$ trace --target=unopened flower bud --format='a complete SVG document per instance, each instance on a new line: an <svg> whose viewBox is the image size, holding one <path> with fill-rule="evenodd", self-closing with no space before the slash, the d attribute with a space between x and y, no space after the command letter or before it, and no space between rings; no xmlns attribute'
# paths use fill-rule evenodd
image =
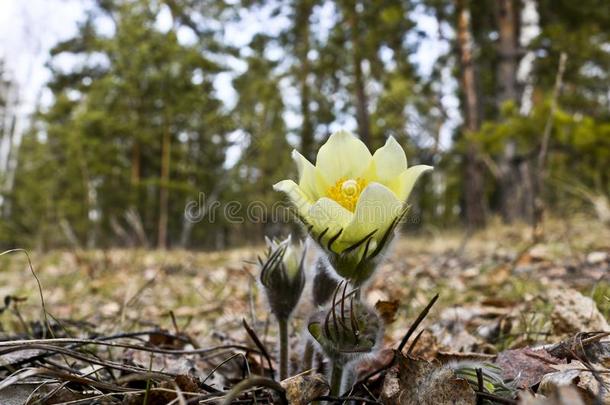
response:
<svg viewBox="0 0 610 405"><path fill-rule="evenodd" d="M347 293L347 283L342 282L336 289L332 299L331 307L325 311L321 311L313 315L308 324L308 329L313 338L318 342L322 349L334 364L345 364L364 354L370 353L376 349L380 340L382 329L382 323L376 312L356 298L356 290Z"/></svg>
<svg viewBox="0 0 610 405"><path fill-rule="evenodd" d="M313 303L318 307L325 305L331 298L339 282L332 274L324 257L320 257L316 262L315 271L315 275L313 279L312 288Z"/></svg>
<svg viewBox="0 0 610 405"><path fill-rule="evenodd" d="M305 249L302 244L297 246L291 243L291 236L282 241L274 241L266 239L268 250L265 258L259 258L259 262L261 266L260 281L264 288L272 313L279 319L283 320L288 319L298 303L305 284L304 264L305 254Z"/></svg>

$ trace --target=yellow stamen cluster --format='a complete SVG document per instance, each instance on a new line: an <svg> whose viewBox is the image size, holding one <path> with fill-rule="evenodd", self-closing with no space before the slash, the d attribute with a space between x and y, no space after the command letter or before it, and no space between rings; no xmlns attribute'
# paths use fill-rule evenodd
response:
<svg viewBox="0 0 610 405"><path fill-rule="evenodd" d="M358 200L361 193L367 185L367 181L365 179L359 178L354 179L340 178L336 183L327 189L327 196L332 199L348 210L354 212Z"/></svg>

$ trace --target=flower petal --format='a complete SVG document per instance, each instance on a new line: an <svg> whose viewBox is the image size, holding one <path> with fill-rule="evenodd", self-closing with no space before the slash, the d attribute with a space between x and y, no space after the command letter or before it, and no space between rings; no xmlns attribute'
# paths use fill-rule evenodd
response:
<svg viewBox="0 0 610 405"><path fill-rule="evenodd" d="M309 196L311 200L317 200L325 194L325 190L328 188L315 166L308 161L304 156L294 149L291 156L296 163L299 175L299 186L303 192Z"/></svg>
<svg viewBox="0 0 610 405"><path fill-rule="evenodd" d="M375 167L376 177L371 181L376 181L386 185L388 185L405 170L407 170L407 159L404 150L396 140L391 136L390 136L383 147L379 148L373 155L373 163Z"/></svg>
<svg viewBox="0 0 610 405"><path fill-rule="evenodd" d="M335 235L341 230L345 228L352 220L353 214L333 200L325 197L320 199L311 206L305 218L308 223L313 226L312 232L316 235L318 235L324 232L324 241Z"/></svg>
<svg viewBox="0 0 610 405"><path fill-rule="evenodd" d="M279 191L285 193L296 208L299 214L304 217L308 213L313 201L294 181L290 180L284 180L275 184L273 187L275 191Z"/></svg>
<svg viewBox="0 0 610 405"><path fill-rule="evenodd" d="M327 183L332 185L339 179L343 177L348 178L355 178L360 176L367 168L371 159L371 155L365 144L354 135L347 131L342 130L332 134L327 141L319 150L316 162L316 166Z"/></svg>
<svg viewBox="0 0 610 405"><path fill-rule="evenodd" d="M434 170L432 166L424 165L417 165L409 168L399 175L398 182L393 188L399 200L403 202L407 200L416 182L420 175L430 170Z"/></svg>
<svg viewBox="0 0 610 405"><path fill-rule="evenodd" d="M403 204L390 189L383 185L378 183L370 183L361 194L356 207L352 221L347 227L341 237L341 242L352 244L361 240L367 235L376 230L375 237L381 237L392 222L402 211Z"/></svg>

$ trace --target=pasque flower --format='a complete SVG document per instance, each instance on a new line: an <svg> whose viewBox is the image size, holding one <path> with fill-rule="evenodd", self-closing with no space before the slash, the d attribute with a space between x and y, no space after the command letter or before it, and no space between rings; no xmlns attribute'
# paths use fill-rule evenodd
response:
<svg viewBox="0 0 610 405"><path fill-rule="evenodd" d="M392 238L395 228L406 212L406 202L416 181L422 173L431 170L432 166L422 165L408 167L404 151L393 137L388 138L386 144L372 155L362 141L348 131L338 131L330 136L328 140L319 150L315 166L295 150L293 154L299 173L299 183L286 179L274 185L275 190L286 193L296 208L299 217L306 226L311 235L328 254L329 260L339 275L350 280L359 285L370 276L376 265L376 259Z"/></svg>
<svg viewBox="0 0 610 405"><path fill-rule="evenodd" d="M341 386L342 377L345 365L360 358L364 354L372 353L379 344L382 334L382 323L376 312L356 298L358 290L347 291L348 282L341 281L334 291L330 308L318 312L312 315L308 323L308 331L329 359L332 365L330 378L331 392L333 396L339 395Z"/></svg>
<svg viewBox="0 0 610 405"><path fill-rule="evenodd" d="M288 377L289 367L289 354L288 323L291 315L298 303L305 285L304 263L306 250L303 245L294 245L289 235L285 240L279 241L271 240L266 238L268 249L265 258L259 257L259 263L261 267L260 280L266 294L270 309L277 319L280 338L280 377L283 381Z"/></svg>
<svg viewBox="0 0 610 405"><path fill-rule="evenodd" d="M266 242L268 249L265 259L259 257L259 262L261 266L260 280L265 290L272 313L279 319L288 319L298 303L305 284L304 264L305 250L302 245L296 245L292 243L290 235L286 239L279 241L266 238Z"/></svg>

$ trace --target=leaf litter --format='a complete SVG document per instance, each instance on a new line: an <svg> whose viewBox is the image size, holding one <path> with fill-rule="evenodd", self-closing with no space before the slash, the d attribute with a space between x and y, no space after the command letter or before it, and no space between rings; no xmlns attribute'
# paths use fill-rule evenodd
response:
<svg viewBox="0 0 610 405"><path fill-rule="evenodd" d="M33 255L33 270L40 280L46 311L42 310L38 288L25 258L18 253L0 256L0 293L5 300L0 312L0 403L63 403L146 404L224 403L236 385L262 378L235 398L236 403L309 403L318 399L333 402L408 404L415 403L581 404L610 403L610 341L607 317L610 312L610 284L607 279L610 262L610 231L597 224L575 221L568 241L553 231L544 243L531 246L524 242L527 230L501 229L483 231L471 237L421 235L397 244L364 295L386 320L385 348L358 365L353 386L340 398L328 398L324 362L316 360L314 370L301 370L302 335L291 336L293 377L278 384L271 383L277 375L276 335L255 283L256 268L248 263L262 249L250 248L210 253L125 250L53 252ZM307 298L293 321L297 331L303 329L303 323L313 306ZM440 297L431 308L425 308L437 292Z"/></svg>

